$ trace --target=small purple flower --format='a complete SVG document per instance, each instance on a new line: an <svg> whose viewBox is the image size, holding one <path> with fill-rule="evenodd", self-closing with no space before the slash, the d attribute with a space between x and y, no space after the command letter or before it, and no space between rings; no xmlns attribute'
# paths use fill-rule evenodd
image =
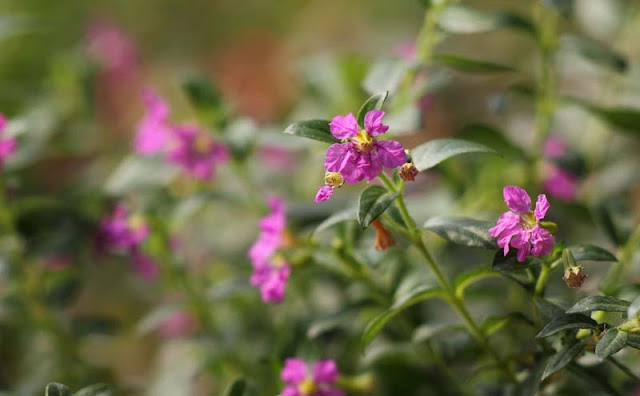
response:
<svg viewBox="0 0 640 396"><path fill-rule="evenodd" d="M17 147L17 142L15 138L10 137L4 138L4 130L6 129L7 121L4 115L0 113L0 170L3 167L5 160L15 152Z"/></svg>
<svg viewBox="0 0 640 396"><path fill-rule="evenodd" d="M149 225L139 216L130 214L124 205L117 205L112 214L101 221L100 228L100 239L106 249L119 249L126 250L137 249L149 234Z"/></svg>
<svg viewBox="0 0 640 396"><path fill-rule="evenodd" d="M137 52L136 47L132 39L118 26L106 19L99 19L91 22L87 29L88 52L91 57L107 71L117 77L126 77L132 75L137 63Z"/></svg>
<svg viewBox="0 0 640 396"><path fill-rule="evenodd" d="M281 393L281 396L344 396L344 392L338 389L335 384L339 376L337 366L333 360L323 360L317 361L309 372L307 364L302 359L294 358L285 359L285 365L281 373L281 378L285 383L285 387Z"/></svg>
<svg viewBox="0 0 640 396"><path fill-rule="evenodd" d="M132 258L132 262L135 270L138 275L143 278L147 280L153 280L157 278L160 272L160 269L158 265L152 258L147 255L143 254L140 250L136 248L131 250Z"/></svg>
<svg viewBox="0 0 640 396"><path fill-rule="evenodd" d="M551 233L540 225L540 221L544 218L549 208L549 204L544 194L539 194L533 213L531 209L531 199L524 189L516 186L506 186L503 190L504 199L511 211L502 214L494 227L489 230L489 234L497 239L498 247L503 248L505 257L509 251L510 246L518 250L517 260L523 262L528 255L532 254L539 257L547 255L553 247L554 239Z"/></svg>
<svg viewBox="0 0 640 396"><path fill-rule="evenodd" d="M153 155L163 151L166 147L168 140L172 133L172 127L168 120L170 113L169 105L151 90L147 89L143 94L146 110L146 114L138 125L134 145L136 152L142 155Z"/></svg>
<svg viewBox="0 0 640 396"><path fill-rule="evenodd" d="M284 290L290 274L290 266L284 260L277 256L274 256L277 250L284 245L285 241L284 235L286 223L285 209L284 202L277 198L271 198L268 203L272 212L268 215L260 220L260 235L248 252L254 270L250 282L252 286L260 289L261 295L264 302L269 302L274 303L281 302L284 297Z"/></svg>
<svg viewBox="0 0 640 396"><path fill-rule="evenodd" d="M228 149L224 145L214 142L208 133L193 125L182 125L174 128L169 145L167 153L167 159L171 162L182 167L186 173L199 180L210 180L213 176L218 165L225 162L229 159L229 154Z"/></svg>
<svg viewBox="0 0 640 396"><path fill-rule="evenodd" d="M324 185L326 186L321 186L318 190L314 200L315 203L320 203L318 202L326 201L330 199L333 193L333 187Z"/></svg>
<svg viewBox="0 0 640 396"><path fill-rule="evenodd" d="M170 338L180 337L189 335L195 331L197 327L197 322L195 316L186 311L177 311L169 316L168 318L159 324L158 329L161 334L165 337Z"/></svg>
<svg viewBox="0 0 640 396"><path fill-rule="evenodd" d="M552 196L567 202L574 201L578 193L579 183L578 177L560 168L553 164L545 164L545 170L546 176L543 185L545 190Z"/></svg>
<svg viewBox="0 0 640 396"><path fill-rule="evenodd" d="M567 148L567 144L561 139L557 137L553 136L549 136L546 140L543 146L542 152L544 157L548 158L553 159L561 157L566 154Z"/></svg>
<svg viewBox="0 0 640 396"><path fill-rule="evenodd" d="M329 125L332 135L339 139L348 141L332 144L327 151L325 161L325 170L332 172L339 172L347 183L357 183L364 179L369 182L379 175L384 167L392 169L402 165L406 162L406 154L400 142L390 140L378 141L375 136L384 134L389 128L381 122L385 112L378 110L371 110L365 115L363 131L361 130L352 112L344 116L335 116Z"/></svg>

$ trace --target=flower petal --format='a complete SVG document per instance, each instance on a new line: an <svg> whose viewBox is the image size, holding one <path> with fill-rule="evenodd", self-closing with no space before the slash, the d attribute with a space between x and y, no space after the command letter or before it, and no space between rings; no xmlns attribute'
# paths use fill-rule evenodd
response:
<svg viewBox="0 0 640 396"><path fill-rule="evenodd" d="M403 165L407 160L407 156L403 146L399 142L390 140L385 140L383 141L377 141L375 144L374 150L372 150L372 160L379 163L384 167L392 169Z"/></svg>
<svg viewBox="0 0 640 396"><path fill-rule="evenodd" d="M545 194L540 194L538 196L534 212L535 219L539 221L543 219L545 216L550 206Z"/></svg>
<svg viewBox="0 0 640 396"><path fill-rule="evenodd" d="M552 234L546 229L539 226L535 226L531 232L531 243L534 245L532 251L532 255L539 257L545 256L550 253L553 247L554 243L554 238Z"/></svg>
<svg viewBox="0 0 640 396"><path fill-rule="evenodd" d="M562 200L568 202L575 200L579 186L577 177L570 173L560 169L554 165L549 166L547 178L544 181L544 188L551 196Z"/></svg>
<svg viewBox="0 0 640 396"><path fill-rule="evenodd" d="M381 162L373 160L373 156L371 151L370 153L358 153L357 168L361 173L365 179L369 182L378 176L382 171L382 166Z"/></svg>
<svg viewBox="0 0 640 396"><path fill-rule="evenodd" d="M333 193L333 188L329 186L321 186L318 190L314 200L315 203L320 203L318 202L326 201L330 199Z"/></svg>
<svg viewBox="0 0 640 396"><path fill-rule="evenodd" d="M525 190L519 187L515 186L506 186L503 190L503 194L505 202L510 209L516 212L523 213L529 212L531 205L531 200L529 196Z"/></svg>
<svg viewBox="0 0 640 396"><path fill-rule="evenodd" d="M327 152L325 160L325 169L332 172L340 172L346 183L356 183L362 180L365 176L362 171L357 165L359 161L361 154L354 149L351 143L337 143L330 146Z"/></svg>
<svg viewBox="0 0 640 396"><path fill-rule="evenodd" d="M349 138L355 136L359 133L359 127L356 119L352 113L350 113L344 116L335 116L329 124L331 132L333 136L339 139L344 139Z"/></svg>
<svg viewBox="0 0 640 396"><path fill-rule="evenodd" d="M318 383L326 383L330 384L334 383L337 379L339 375L337 367L333 360L319 360L314 364L313 369L313 380Z"/></svg>
<svg viewBox="0 0 640 396"><path fill-rule="evenodd" d="M364 128L369 134L373 136L386 133L385 132L390 128L382 123L382 119L386 112L379 110L371 110L366 113L364 120Z"/></svg>
<svg viewBox="0 0 640 396"><path fill-rule="evenodd" d="M304 381L307 375L307 367L306 363L302 359L294 358L289 358L285 360L284 367L281 372L281 379L286 383L292 385L296 385Z"/></svg>

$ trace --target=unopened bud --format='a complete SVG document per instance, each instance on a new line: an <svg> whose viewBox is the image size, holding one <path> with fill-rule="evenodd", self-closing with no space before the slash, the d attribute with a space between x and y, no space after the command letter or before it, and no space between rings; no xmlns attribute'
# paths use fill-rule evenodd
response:
<svg viewBox="0 0 640 396"><path fill-rule="evenodd" d="M400 178L405 181L414 181L419 172L413 163L407 162L402 165L400 169L399 174Z"/></svg>
<svg viewBox="0 0 640 396"><path fill-rule="evenodd" d="M387 230L379 219L375 219L371 224L376 232L376 238L374 248L379 251L383 251L395 245L395 241L391 233Z"/></svg>
<svg viewBox="0 0 640 396"><path fill-rule="evenodd" d="M587 276L583 271L583 267L579 266L574 266L566 269L564 275L564 280L568 287L573 288L580 288L584 282Z"/></svg>
<svg viewBox="0 0 640 396"><path fill-rule="evenodd" d="M540 221L539 224L541 227L547 229L551 234L555 234L557 230L558 227L556 223L547 221Z"/></svg>
<svg viewBox="0 0 640 396"><path fill-rule="evenodd" d="M341 187L344 183L344 179L340 173L338 172L334 172L326 171L325 173L325 177L324 179L325 185L329 186L333 188Z"/></svg>

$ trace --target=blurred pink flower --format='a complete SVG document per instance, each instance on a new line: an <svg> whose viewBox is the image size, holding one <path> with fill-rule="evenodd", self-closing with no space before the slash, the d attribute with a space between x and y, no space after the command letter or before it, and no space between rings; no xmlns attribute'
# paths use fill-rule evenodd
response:
<svg viewBox="0 0 640 396"><path fill-rule="evenodd" d="M131 253L134 269L138 275L145 279L149 280L153 280L157 278L160 272L160 269L157 263L150 257L139 251L139 249L132 249Z"/></svg>
<svg viewBox="0 0 640 396"><path fill-rule="evenodd" d="M184 169L186 173L199 180L209 180L214 176L216 168L219 164L226 162L229 158L229 152L226 146L220 143L214 142L210 135L206 132L193 125L182 125L174 128L173 133L170 138L166 154L168 161L180 166Z"/></svg>
<svg viewBox="0 0 640 396"><path fill-rule="evenodd" d="M130 214L127 208L123 205L119 204L114 209L111 215L104 218L100 224L99 239L103 247L107 249L119 249L128 250L138 248L142 242L146 239L149 234L149 225L139 216Z"/></svg>
<svg viewBox="0 0 640 396"><path fill-rule="evenodd" d="M579 181L577 177L570 173L561 169L552 163L547 163L545 167L546 176L544 182L543 181L544 188L551 196L569 202L575 200L579 186Z"/></svg>
<svg viewBox="0 0 640 396"><path fill-rule="evenodd" d="M295 156L291 150L285 148L273 146L263 146L258 152L258 157L263 164L276 170L285 171L289 170L296 162Z"/></svg>
<svg viewBox="0 0 640 396"><path fill-rule="evenodd" d="M413 39L409 41L406 41L399 44L393 49L393 54L397 57L406 61L410 61L414 60L416 53L416 43Z"/></svg>
<svg viewBox="0 0 640 396"><path fill-rule="evenodd" d="M567 144L561 139L555 136L549 136L544 143L542 151L543 155L547 158L553 159L561 157L566 153L567 149Z"/></svg>
<svg viewBox="0 0 640 396"><path fill-rule="evenodd" d="M0 113L0 170L3 167L5 160L15 152L17 147L17 142L15 138L11 137L4 137L4 132L6 128L7 121L4 115Z"/></svg>
<svg viewBox="0 0 640 396"><path fill-rule="evenodd" d="M169 122L170 109L167 103L163 100L152 90L146 89L143 94L146 110L146 114L138 125L134 145L136 152L142 155L152 155L161 152L166 148L166 144L172 132L172 126Z"/></svg>
<svg viewBox="0 0 640 396"><path fill-rule="evenodd" d="M511 211L502 214L494 227L489 230L490 236L498 238L497 242L498 246L504 249L505 257L509 251L509 246L518 249L517 260L522 262L530 254L540 257L548 254L552 249L554 242L553 235L546 229L542 227L539 223L545 216L549 208L549 204L544 194L539 194L534 212L530 210L531 200L526 191L516 186L506 186L503 190L504 199Z"/></svg>
<svg viewBox="0 0 640 396"><path fill-rule="evenodd" d="M321 360L316 362L309 371L307 364L302 359L294 358L285 359L285 365L281 372L281 378L286 384L281 394L283 396L343 396L344 392L338 389L335 384L339 376L337 366L333 360Z"/></svg>
<svg viewBox="0 0 640 396"><path fill-rule="evenodd" d="M115 77L124 78L128 77L133 73L138 61L138 57L136 47L132 39L117 25L105 18L100 18L91 22L87 29L88 52L95 62L102 66L111 75Z"/></svg>
<svg viewBox="0 0 640 396"><path fill-rule="evenodd" d="M187 336L193 333L197 327L197 322L195 318L191 313L184 311L179 311L172 314L158 326L158 331L165 337L170 338Z"/></svg>

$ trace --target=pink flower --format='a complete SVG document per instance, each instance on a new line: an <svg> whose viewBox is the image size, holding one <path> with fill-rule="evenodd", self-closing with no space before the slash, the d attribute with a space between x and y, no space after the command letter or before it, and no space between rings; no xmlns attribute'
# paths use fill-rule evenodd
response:
<svg viewBox="0 0 640 396"><path fill-rule="evenodd" d="M172 127L168 120L170 112L168 104L161 99L153 90L146 89L143 94L146 109L146 113L138 126L134 146L136 152L142 155L151 155L156 154L164 150L167 142L172 132Z"/></svg>
<svg viewBox="0 0 640 396"><path fill-rule="evenodd" d="M229 153L226 146L213 141L208 133L192 125L183 125L174 128L167 152L167 159L171 162L182 167L186 173L199 180L210 180L213 176L216 168L218 164L225 162L229 159Z"/></svg>
<svg viewBox="0 0 640 396"><path fill-rule="evenodd" d="M174 313L161 323L159 324L158 329L162 335L169 338L185 336L194 332L197 326L196 320L191 313L184 311L179 311Z"/></svg>
<svg viewBox="0 0 640 396"><path fill-rule="evenodd" d="M284 202L276 198L271 198L268 203L272 212L260 220L260 235L248 252L254 270L250 282L252 286L260 289L261 295L264 302L278 303L284 298L284 291L290 272L290 267L283 259L273 256L276 252L284 243L284 235L286 222Z"/></svg>
<svg viewBox="0 0 640 396"><path fill-rule="evenodd" d="M569 172L565 171L553 164L545 164L546 177L543 183L545 191L546 191L552 196L567 202L575 201L579 186L579 182L577 177Z"/></svg>
<svg viewBox="0 0 640 396"><path fill-rule="evenodd" d="M149 225L139 216L130 214L124 205L117 205L112 214L101 221L100 228L100 240L105 248L110 249L121 249L126 250L135 249L139 247L149 234Z"/></svg>
<svg viewBox="0 0 640 396"><path fill-rule="evenodd" d="M285 360L285 365L281 373L281 378L285 383L285 387L280 396L344 396L344 392L335 387L335 383L339 376L336 364L333 360L323 360L317 361L309 372L307 365L303 360L296 358L290 358Z"/></svg>
<svg viewBox="0 0 640 396"><path fill-rule="evenodd" d="M554 239L551 233L538 223L544 218L549 208L549 204L544 194L539 195L533 213L531 209L531 199L525 190L516 186L508 186L503 189L504 200L511 211L502 214L494 227L489 230L489 234L497 239L498 246L503 248L505 257L509 251L510 246L518 250L517 260L523 262L528 255L532 254L539 257L547 255L553 247Z"/></svg>
<svg viewBox="0 0 640 396"><path fill-rule="evenodd" d="M567 144L561 139L557 137L553 136L549 136L544 143L542 151L543 155L547 158L553 159L561 157L566 153L567 149Z"/></svg>
<svg viewBox="0 0 640 396"><path fill-rule="evenodd" d="M7 121L4 115L0 113L0 170L3 167L5 160L15 152L17 147L17 143L16 139L11 137L6 138L2 135L4 135L4 130L6 129Z"/></svg>
<svg viewBox="0 0 640 396"><path fill-rule="evenodd" d="M137 51L132 39L123 32L120 27L105 19L99 19L91 23L87 29L88 52L91 57L107 71L115 76L122 77L130 76L133 72L137 63Z"/></svg>
<svg viewBox="0 0 640 396"><path fill-rule="evenodd" d="M331 197L333 193L333 187L325 185L326 186L321 186L318 190L314 200L315 204L316 203L329 200Z"/></svg>
<svg viewBox="0 0 640 396"><path fill-rule="evenodd" d="M414 61L416 54L416 42L413 40L409 41L406 41L397 45L394 49L393 52L394 55L399 58L406 61Z"/></svg>
<svg viewBox="0 0 640 396"><path fill-rule="evenodd" d="M144 254L137 249L132 249L132 260L134 269L138 275L145 279L149 280L153 280L157 278L159 274L160 269L157 263L149 256Z"/></svg>
<svg viewBox="0 0 640 396"><path fill-rule="evenodd" d="M385 112L378 110L371 110L365 115L364 124L364 130L361 130L352 112L344 116L335 116L329 125L332 135L336 138L349 141L332 144L327 151L325 161L325 170L332 172L339 172L347 183L357 183L364 179L370 181L379 175L384 167L393 169L406 163L406 154L401 144L395 141L377 141L375 136L384 134L389 128L381 122Z"/></svg>

